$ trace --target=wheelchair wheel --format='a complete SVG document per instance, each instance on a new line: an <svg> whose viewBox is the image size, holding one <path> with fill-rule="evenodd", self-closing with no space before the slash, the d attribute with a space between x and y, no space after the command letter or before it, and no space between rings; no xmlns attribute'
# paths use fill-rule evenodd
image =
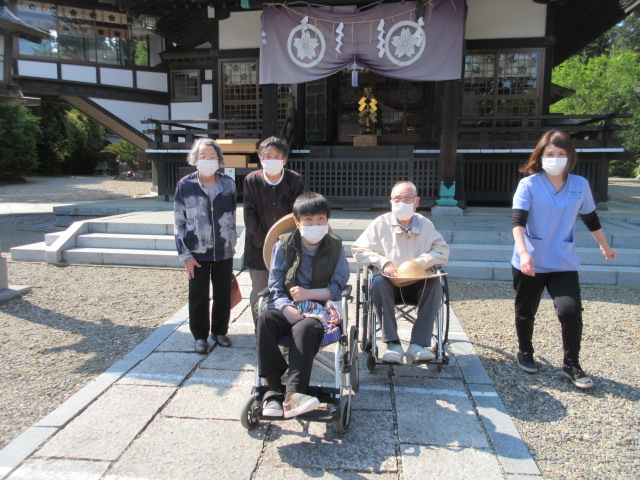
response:
<svg viewBox="0 0 640 480"><path fill-rule="evenodd" d="M360 329L360 299L361 295L360 288L360 273L358 270L356 281L356 322L355 322L357 329Z"/></svg>
<svg viewBox="0 0 640 480"><path fill-rule="evenodd" d="M349 336L350 362L350 382L353 393L357 393L359 389L359 380L358 357L358 352L357 329L355 326L351 326Z"/></svg>
<svg viewBox="0 0 640 480"><path fill-rule="evenodd" d="M258 417L260 406L256 404L254 395L251 396L245 403L242 408L240 417L241 425L248 430L255 428L259 422Z"/></svg>
<svg viewBox="0 0 640 480"><path fill-rule="evenodd" d="M336 431L340 434L346 433L349 428L351 419L351 404L349 395L345 395L340 398L339 410L340 408L340 414L339 418L335 421L335 425Z"/></svg>
<svg viewBox="0 0 640 480"><path fill-rule="evenodd" d="M448 342L449 325L450 315L450 307L448 285L447 276L443 276L443 316L443 345Z"/></svg>
<svg viewBox="0 0 640 480"><path fill-rule="evenodd" d="M367 367L369 371L374 371L376 367L377 363L377 359L370 351L367 355Z"/></svg>
<svg viewBox="0 0 640 480"><path fill-rule="evenodd" d="M361 281L360 270L357 277L358 289L358 300L357 306L358 312L362 308L362 314L360 323L358 325L358 333L361 344L361 351L364 351L366 347L369 317L369 308L370 308L366 291L367 287L365 283Z"/></svg>

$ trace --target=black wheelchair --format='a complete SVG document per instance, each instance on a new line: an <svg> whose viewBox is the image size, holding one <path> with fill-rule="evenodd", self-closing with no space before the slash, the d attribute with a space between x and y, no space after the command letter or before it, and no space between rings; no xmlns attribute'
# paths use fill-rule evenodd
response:
<svg viewBox="0 0 640 480"><path fill-rule="evenodd" d="M356 324L358 328L358 338L362 352L366 353L366 365L370 371L375 370L376 366L383 363L378 360L377 333L380 327L371 299L371 290L374 274L374 269L371 265L358 270L356 289ZM435 365L438 372L442 371L443 365L449 364L449 359L445 351L445 345L448 341L449 319L450 310L447 277L442 267L438 266L435 269L443 290L442 301L434 323L434 333L435 343L433 347L435 358L429 361L420 363ZM395 304L396 314L410 322L414 323L417 312L417 303L409 303Z"/></svg>

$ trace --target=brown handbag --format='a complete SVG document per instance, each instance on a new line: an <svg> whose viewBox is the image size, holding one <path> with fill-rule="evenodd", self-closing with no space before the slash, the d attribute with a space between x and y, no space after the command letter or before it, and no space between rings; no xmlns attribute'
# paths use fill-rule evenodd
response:
<svg viewBox="0 0 640 480"><path fill-rule="evenodd" d="M236 276L232 273L231 286L231 308L233 308L240 303L242 299L242 295Z"/></svg>

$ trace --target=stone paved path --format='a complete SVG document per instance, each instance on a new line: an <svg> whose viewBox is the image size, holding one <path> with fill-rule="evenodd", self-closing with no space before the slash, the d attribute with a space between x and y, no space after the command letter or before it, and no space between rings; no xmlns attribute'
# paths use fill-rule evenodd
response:
<svg viewBox="0 0 640 480"><path fill-rule="evenodd" d="M451 362L441 372L421 366L379 366L373 373L367 370L363 356L360 360L360 391L353 399L352 421L349 432L339 436L332 425L295 420L264 422L248 433L241 425L238 417L253 384L256 359L253 326L246 299L233 310L230 337L235 345L230 350L215 346L207 356L194 354L185 306L131 353L0 452L0 478L19 479L201 479L217 478L240 479L306 478L311 477L351 479L375 478L408 480L429 478L448 479L541 479L540 474L454 314L450 330ZM312 383L332 383L332 376L317 368ZM245 297L250 290L247 272L238 276ZM401 336L408 339L409 325L400 326ZM355 304L350 305L350 322L355 320Z"/></svg>

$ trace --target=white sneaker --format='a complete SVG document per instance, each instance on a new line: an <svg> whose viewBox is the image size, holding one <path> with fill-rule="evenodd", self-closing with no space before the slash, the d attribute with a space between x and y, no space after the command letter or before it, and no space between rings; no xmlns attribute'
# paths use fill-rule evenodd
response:
<svg viewBox="0 0 640 480"><path fill-rule="evenodd" d="M413 363L430 361L434 359L435 355L433 351L429 348L416 344L411 344L406 354L408 363Z"/></svg>
<svg viewBox="0 0 640 480"><path fill-rule="evenodd" d="M402 364L403 363L404 351L401 345L396 343L387 343L387 350L382 359L383 362Z"/></svg>

